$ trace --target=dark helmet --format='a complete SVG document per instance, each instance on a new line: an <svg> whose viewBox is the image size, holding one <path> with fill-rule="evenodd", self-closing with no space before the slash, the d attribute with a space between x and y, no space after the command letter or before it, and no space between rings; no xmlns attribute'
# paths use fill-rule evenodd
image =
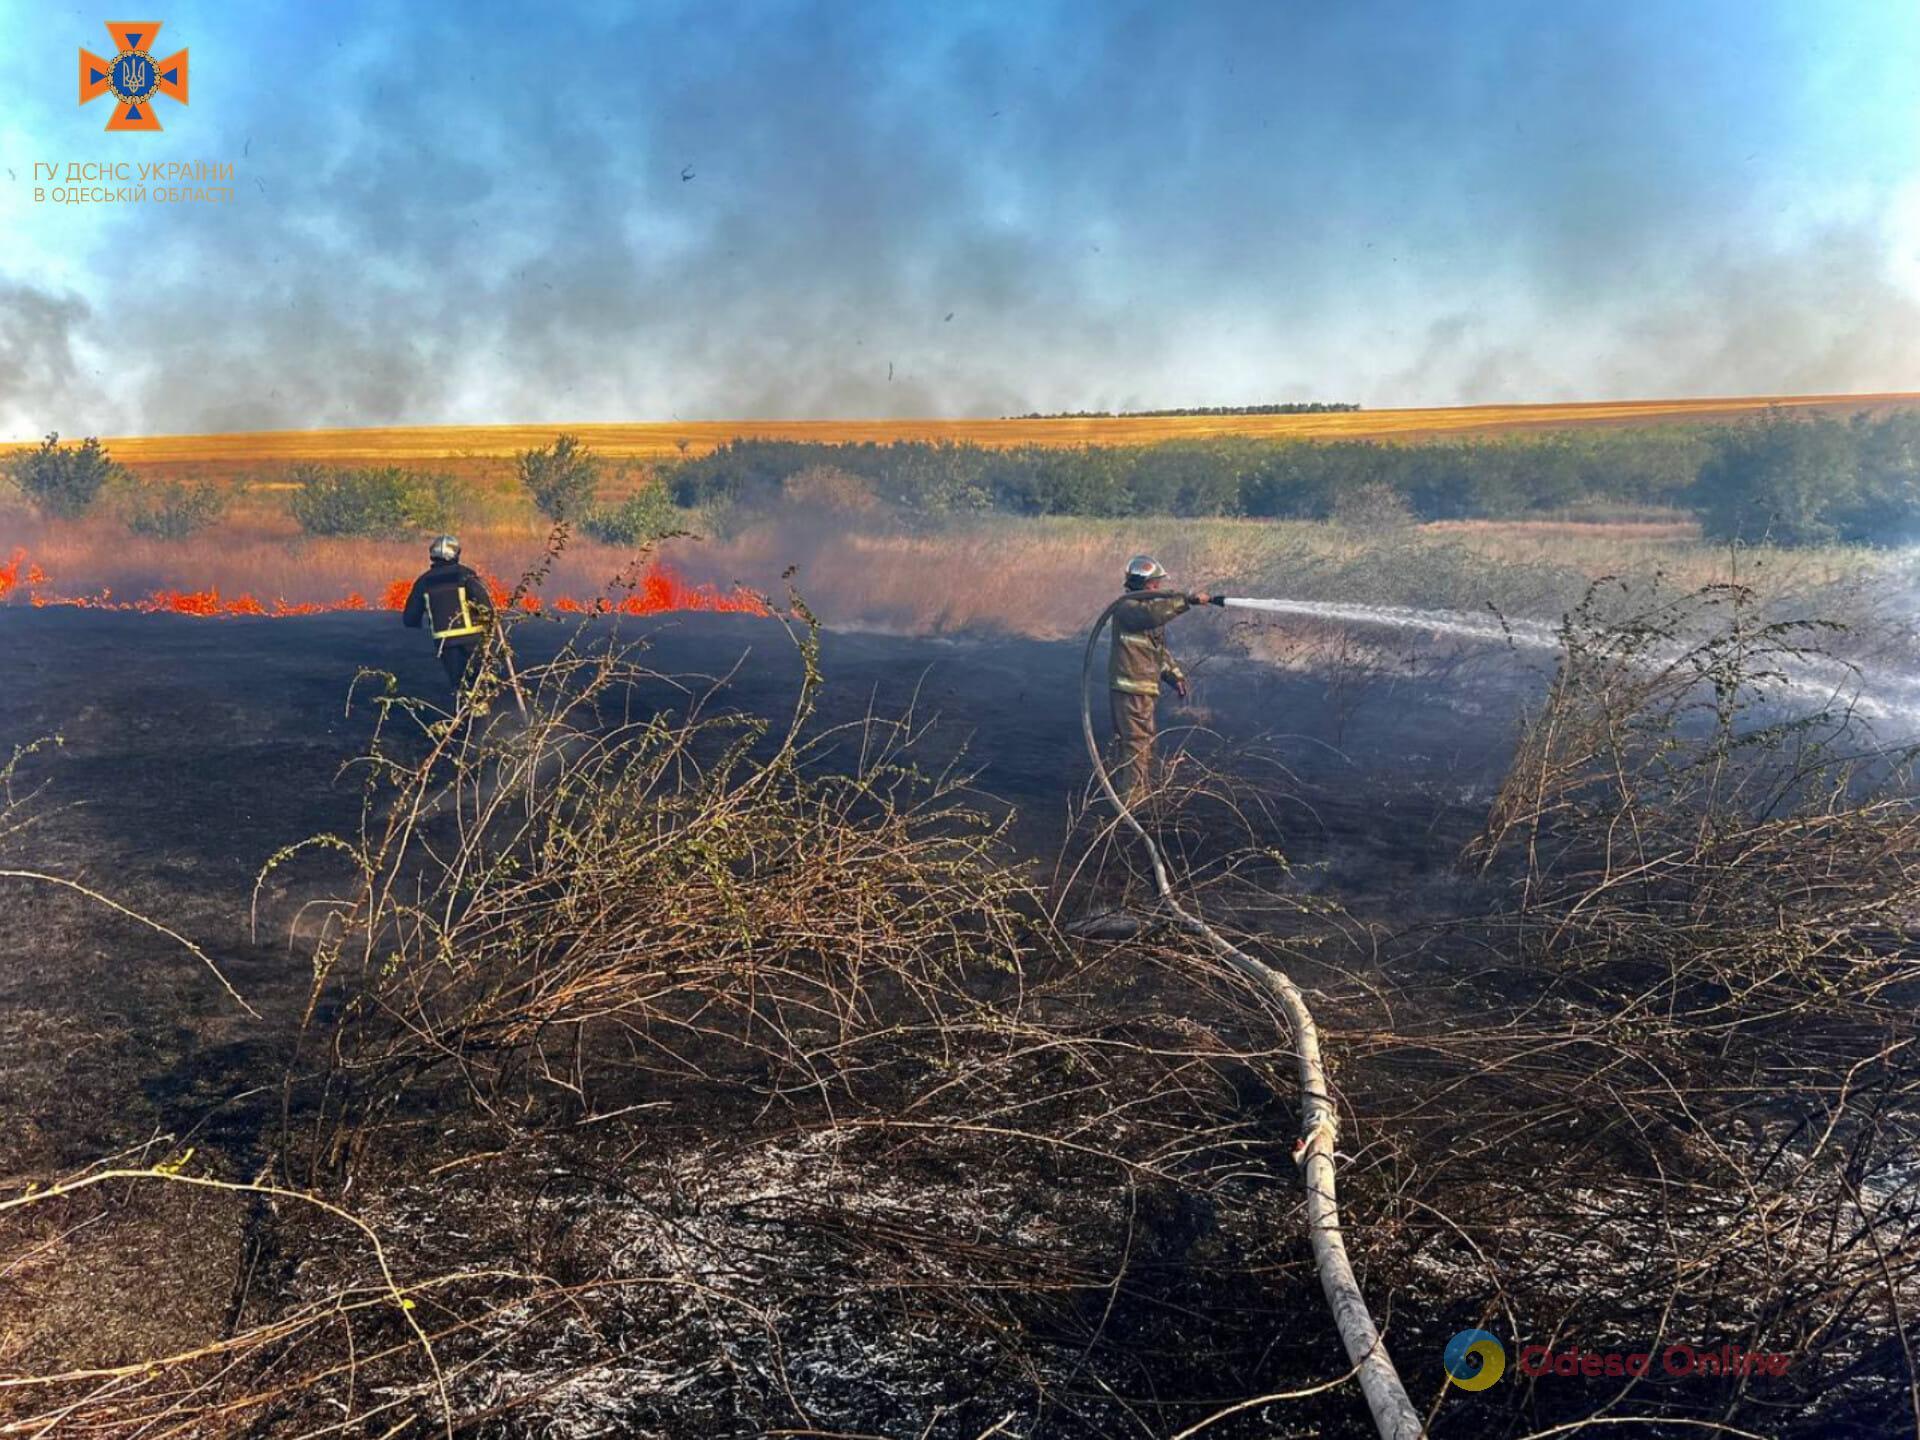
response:
<svg viewBox="0 0 1920 1440"><path fill-rule="evenodd" d="M1127 567L1125 579L1125 588L1130 591L1142 590L1153 580L1164 578L1167 572L1151 555L1139 554L1132 558Z"/></svg>
<svg viewBox="0 0 1920 1440"><path fill-rule="evenodd" d="M443 534L436 537L430 545L430 559L437 563L457 561L461 552L461 543L455 535Z"/></svg>

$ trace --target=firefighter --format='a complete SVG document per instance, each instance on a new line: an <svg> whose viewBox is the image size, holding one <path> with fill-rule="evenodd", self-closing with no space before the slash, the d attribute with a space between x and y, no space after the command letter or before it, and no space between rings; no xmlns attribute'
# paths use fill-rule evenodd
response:
<svg viewBox="0 0 1920 1440"><path fill-rule="evenodd" d="M471 678L471 662L494 615L485 585L475 571L460 563L461 544L455 535L439 535L430 545L430 568L414 582L403 611L403 624L410 628L422 628L423 622L436 643L437 651L457 699Z"/></svg>
<svg viewBox="0 0 1920 1440"><path fill-rule="evenodd" d="M1109 677L1118 774L1116 788L1130 808L1144 799L1149 788L1156 720L1156 705L1163 683L1171 686L1183 701L1189 694L1186 677L1165 644L1164 625L1193 606L1213 602L1208 594L1186 595L1170 592L1117 606L1113 614ZM1160 592L1166 587L1166 570L1152 557L1141 553L1129 561L1124 586L1129 594Z"/></svg>

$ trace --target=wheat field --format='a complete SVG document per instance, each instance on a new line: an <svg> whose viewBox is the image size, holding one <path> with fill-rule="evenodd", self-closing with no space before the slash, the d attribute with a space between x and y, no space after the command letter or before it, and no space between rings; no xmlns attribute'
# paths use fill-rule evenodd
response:
<svg viewBox="0 0 1920 1440"><path fill-rule="evenodd" d="M946 441L987 447L1125 445L1226 436L1283 439L1413 439L1590 427L1726 421L1773 407L1844 413L1920 406L1920 393L1841 396L1771 396L1391 409L1333 413L1048 419L876 420L776 420L373 427L192 435L105 437L115 459L157 479L182 474L206 477L237 475L313 460L341 464L429 464L473 481L506 480L513 454L548 442L561 430L577 434L597 453L616 462L700 455L735 439L761 439L832 443Z"/></svg>

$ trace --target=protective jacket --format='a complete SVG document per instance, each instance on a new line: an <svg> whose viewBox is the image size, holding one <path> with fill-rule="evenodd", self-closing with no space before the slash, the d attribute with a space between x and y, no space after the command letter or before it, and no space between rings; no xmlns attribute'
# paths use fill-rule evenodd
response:
<svg viewBox="0 0 1920 1440"><path fill-rule="evenodd" d="M485 585L475 571L457 561L436 562L413 583L403 614L403 623L410 628L426 628L443 647L451 645L470 646L477 643L485 626L492 618L492 608Z"/></svg>
<svg viewBox="0 0 1920 1440"><path fill-rule="evenodd" d="M1113 614L1109 675L1111 690L1157 697L1162 683L1176 684L1184 681L1184 675L1166 646L1163 626L1192 607L1185 595L1167 594L1120 605Z"/></svg>

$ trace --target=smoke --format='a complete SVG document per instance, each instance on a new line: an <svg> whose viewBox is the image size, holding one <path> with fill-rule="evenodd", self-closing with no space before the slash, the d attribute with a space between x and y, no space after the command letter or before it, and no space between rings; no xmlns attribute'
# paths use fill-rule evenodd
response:
<svg viewBox="0 0 1920 1440"><path fill-rule="evenodd" d="M1395 388L1461 404L1670 396L1839 394L1920 390L1920 298L1896 274L1897 255L1878 220L1827 225L1799 244L1758 252L1719 245L1700 258L1678 253L1664 270L1647 272L1637 299L1537 300L1538 324L1502 326L1497 316L1458 311L1428 325L1417 360L1396 376Z"/></svg>
<svg viewBox="0 0 1920 1440"><path fill-rule="evenodd" d="M1911 290L1887 203L1889 164L1864 142L1857 172L1820 148L1836 102L1806 95L1804 21L1729 4L1671 18L1575 4L1544 27L1531 7L1490 5L1461 20L1421 7L1039 5L1019 16L793 0L742 8L659 5L641 16L517 15L400 6L358 30L323 12L197 21L230 60L165 153L238 162L233 206L94 213L87 305L18 286L0 293L0 421L11 434L118 427L154 432L341 425L660 418L992 415L1041 409L1334 398L1378 404L1920 387ZM292 23L307 67L295 105L274 71L229 62L284 50ZM1831 92L1871 89L1852 59L1821 72ZM112 374L88 386L80 353L114 354Z"/></svg>
<svg viewBox="0 0 1920 1440"><path fill-rule="evenodd" d="M1622 328L1622 353L1609 358L1609 371L1616 386L1651 357L1659 359L1657 382L1675 393L1829 393L1920 388L1920 299L1896 279L1891 251L1878 224L1829 225L1796 249L1767 254L1720 253L1695 266L1681 295L1632 317Z"/></svg>
<svg viewBox="0 0 1920 1440"><path fill-rule="evenodd" d="M76 333L92 316L87 303L76 295L57 295L31 284L0 278L0 434L38 434L36 427L48 423L48 417L71 411L82 394L97 397L97 388L84 376L76 350Z"/></svg>

